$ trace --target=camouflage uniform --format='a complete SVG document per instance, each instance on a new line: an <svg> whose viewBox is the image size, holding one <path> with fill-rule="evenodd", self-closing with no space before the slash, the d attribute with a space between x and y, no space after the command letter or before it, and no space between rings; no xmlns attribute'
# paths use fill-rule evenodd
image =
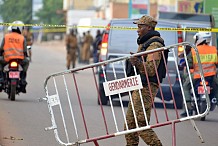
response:
<svg viewBox="0 0 218 146"><path fill-rule="evenodd" d="M82 61L84 61L84 62L89 64L89 60L91 55L90 54L90 48L93 42L93 38L91 34L90 35L90 31L88 31L86 36L84 42L82 50Z"/></svg>
<svg viewBox="0 0 218 146"><path fill-rule="evenodd" d="M147 145L154 146L162 146L162 144L156 134L152 129L147 129L149 130L145 130L133 133L127 134L125 136L127 144L126 146L138 146L139 142L139 135ZM150 82L150 84L152 95L150 95L149 88L147 84L143 84L143 89L141 89L141 91L147 116L148 122L150 121L151 112L152 104L152 98L154 99L158 91L158 87L159 87L157 83ZM132 93L133 102L139 127L147 126L146 125L143 110L140 98L139 91L135 89ZM161 52L157 52L152 54L154 55L148 54L146 59L145 62L146 69L149 77L155 76L155 67L153 61L153 57L154 59L157 67L159 66L161 58ZM129 102L126 119L127 119L127 124L129 129L133 129L136 127L134 118L133 113L131 102ZM143 17L139 19L139 21L135 23L137 24L140 22L148 23L153 27L155 27L157 22L151 17L147 16L143 16ZM157 42L152 42L146 50L152 50L163 46L161 43ZM144 74L144 66L142 62L138 61L135 65L138 70L142 73ZM142 52L143 44L139 44L138 52ZM125 128L126 130L126 125Z"/></svg>
<svg viewBox="0 0 218 146"><path fill-rule="evenodd" d="M186 101L187 101L188 109L192 109L191 104L191 95L190 91L191 87L191 83L189 77L188 73L187 75L187 70L185 66L184 71L183 77L184 79L183 88ZM187 60L190 67L191 64L191 67L193 63L192 60L192 56L191 51L188 55L187 53ZM190 69L191 77L193 84L194 82L193 74Z"/></svg>
<svg viewBox="0 0 218 146"><path fill-rule="evenodd" d="M67 61L66 65L67 69L70 69L70 64L72 61L72 68L75 68L76 57L77 45L77 39L76 35L72 34L74 33L72 31L71 34L68 35L66 39L67 49Z"/></svg>

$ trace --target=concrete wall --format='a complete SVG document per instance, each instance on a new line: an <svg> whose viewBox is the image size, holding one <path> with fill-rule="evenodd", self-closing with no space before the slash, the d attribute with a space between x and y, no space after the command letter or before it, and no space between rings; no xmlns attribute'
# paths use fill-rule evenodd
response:
<svg viewBox="0 0 218 146"><path fill-rule="evenodd" d="M128 18L128 3L110 3L111 14L111 18Z"/></svg>

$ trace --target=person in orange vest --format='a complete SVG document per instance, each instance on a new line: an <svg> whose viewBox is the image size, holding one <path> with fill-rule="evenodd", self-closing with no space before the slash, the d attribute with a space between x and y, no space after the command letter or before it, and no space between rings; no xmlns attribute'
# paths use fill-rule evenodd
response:
<svg viewBox="0 0 218 146"><path fill-rule="evenodd" d="M204 77L210 77L210 76L214 77L214 79L213 81L216 85L216 87L218 83L216 83L216 67L218 62L216 61L218 60L217 55L217 48L214 46L210 46L209 44L211 40L211 33L209 32L199 32L194 35L195 43L197 47L199 53L203 71L204 73ZM193 69L193 83L194 85L196 80L201 78L200 76L200 72L197 59L196 56L196 54L193 48L192 48L190 53L187 56L187 58L190 70L191 69ZM190 95L185 97L186 99L189 115L191 115L193 114L193 110L191 104L191 97ZM186 111L184 111L181 115L182 117L186 117L187 115ZM190 87L189 91L192 88ZM217 95L217 93L214 94ZM216 97L217 98L218 100L218 97ZM184 88L184 85L183 86Z"/></svg>
<svg viewBox="0 0 218 146"><path fill-rule="evenodd" d="M26 93L26 84L27 86L26 78L26 74L29 64L29 58L28 58L26 42L24 37L22 34L22 32L24 28L24 23L21 21L14 21L12 26L11 27L11 32L10 32L6 34L5 35L2 41L0 48L0 90L2 90L3 81L4 83L3 69L6 64L8 64L9 61L13 59L17 59L21 60L20 63L21 67L22 65L23 70L20 75L21 81L20 83L21 87L21 92ZM16 25L17 23L17 27Z"/></svg>

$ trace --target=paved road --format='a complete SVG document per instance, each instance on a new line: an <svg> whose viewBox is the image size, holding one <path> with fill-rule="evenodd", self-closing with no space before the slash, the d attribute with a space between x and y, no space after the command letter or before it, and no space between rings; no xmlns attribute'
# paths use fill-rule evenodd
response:
<svg viewBox="0 0 218 146"><path fill-rule="evenodd" d="M0 142L2 146L58 146L52 131L44 131L45 127L51 126L50 116L48 110L46 102L39 102L38 99L45 96L43 86L45 78L52 73L65 70L65 50L63 42L51 42L53 43L41 44L34 44L33 49L33 61L30 65L28 73L28 83L27 94L20 94L14 102L8 100L6 93L0 93ZM177 146L182 146L186 145L193 146L199 145L206 146L217 146L218 124L218 110L216 109L207 116L207 121L203 122L196 119L196 123L205 140L205 144L201 144L194 130L189 121L182 123L178 123L176 126L177 142ZM81 96L85 97L83 101L85 106L84 110L87 112L85 114L88 119L92 119L88 122L90 132L91 132L97 135L102 132L101 125L102 121L96 121L100 110L100 108L97 104L96 99L96 95L87 95L87 93L93 90L90 85L91 78L91 72L76 73L80 81L82 87L87 86L91 88L83 92ZM155 130L165 146L168 146L172 145L171 126L167 126L156 128ZM114 138L100 141L100 146L125 146L125 141L124 136ZM123 126L121 115L118 115L118 124L121 130ZM163 109L158 109L160 119L164 119ZM111 107L105 105L104 109L107 117ZM78 127L80 132L85 131L82 127L82 121ZM112 128L113 124L112 119L109 119L108 126ZM115 106L115 112L120 111L120 106ZM168 111L170 116L174 111L169 109ZM94 145L93 143L83 144L86 146ZM145 145L140 142L140 145ZM82 67L82 64L78 65ZM78 112L79 114L79 107Z"/></svg>

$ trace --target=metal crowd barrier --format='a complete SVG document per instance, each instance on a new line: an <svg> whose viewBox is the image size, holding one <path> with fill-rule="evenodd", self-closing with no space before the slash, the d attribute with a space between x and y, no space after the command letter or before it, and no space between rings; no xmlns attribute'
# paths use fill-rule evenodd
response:
<svg viewBox="0 0 218 146"><path fill-rule="evenodd" d="M42 98L47 101L48 107L50 113L52 126L45 129L48 130L53 130L57 142L64 146L78 145L92 142L95 146L99 145L99 140L107 139L112 137L124 135L128 133L136 132L152 128L163 127L161 126L172 125L172 145L176 146L176 133L175 124L184 121L191 120L191 122L198 135L203 142L201 135L196 126L193 119L202 117L208 114L210 106L210 103L207 89L205 83L198 52L195 46L187 42L181 43L135 54L117 58L81 67L52 74L47 77L44 84L46 98ZM114 93L108 93L110 106L101 106L98 80L96 72L96 67L102 68L106 86L105 87L105 91L108 86L108 83L129 79L141 79L136 74L132 77L126 77L125 61L134 56L141 56L148 54L161 51L163 56L164 50L169 50L171 53L174 60L172 59L175 64L175 69L177 73L186 112L187 110L187 104L185 100L181 77L178 65L177 55L176 51L179 46L190 46L195 49L201 72L201 77L206 95L207 103L207 108L204 113L200 113L198 107L195 115L189 115L186 117L180 117L175 103L174 94L172 90L173 82L172 84L170 74L168 71L168 67L164 58L164 62L166 69L166 75L165 80L167 80L170 88L173 100L174 106L173 110L174 114L170 116L163 96L168 96L163 94L160 85L160 90L162 101L165 118L161 120L157 113L161 111L156 108L153 99L152 102L153 106L152 110L151 121L149 124L146 114L144 106L143 108L147 127L139 127L137 123L137 119L135 115L136 129L128 129L125 111L126 113L126 108L123 104L121 96L121 93L118 93L120 107L116 108L110 95ZM111 81L107 81L107 74L104 67L108 67L109 64L112 68L115 80ZM122 63L122 69L118 71L124 73L124 77L119 80L116 76L116 70L114 66L118 63L116 62ZM131 90L139 90L140 94L140 87L125 89L129 97L129 102L132 102ZM90 103L97 100L98 97L100 106L96 104L94 109ZM190 74L190 70L188 68L188 74L192 87L192 91L194 90ZM197 105L197 100L194 92L193 91L194 104ZM187 57L184 49L185 62L187 63ZM96 123L96 125L90 124L90 121ZM96 117L86 116L92 114ZM124 123L127 127L124 131ZM157 67L155 67L157 76ZM147 77L146 69L145 67L145 72ZM149 82L147 86L151 86ZM134 108L133 110L134 116L135 114ZM95 132L97 128L99 132Z"/></svg>

